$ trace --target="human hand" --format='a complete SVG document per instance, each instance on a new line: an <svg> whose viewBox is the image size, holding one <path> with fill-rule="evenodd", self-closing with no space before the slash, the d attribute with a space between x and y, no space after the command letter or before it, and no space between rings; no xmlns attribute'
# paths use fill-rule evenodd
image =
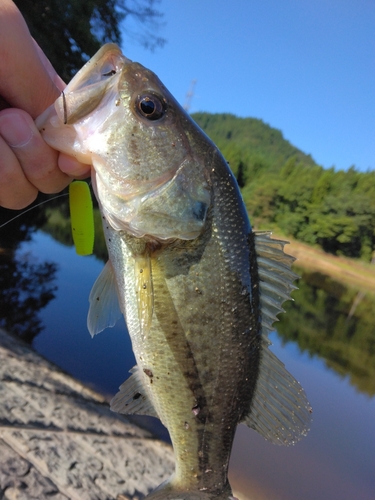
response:
<svg viewBox="0 0 375 500"><path fill-rule="evenodd" d="M44 54L31 37L23 17L11 0L1 0L0 5L0 206L13 209L21 209L33 202L39 191L46 193L57 193L68 185L73 178L83 178L89 175L91 167L82 164L72 157L59 153L46 144L34 123L34 119L56 100L65 86Z"/></svg>

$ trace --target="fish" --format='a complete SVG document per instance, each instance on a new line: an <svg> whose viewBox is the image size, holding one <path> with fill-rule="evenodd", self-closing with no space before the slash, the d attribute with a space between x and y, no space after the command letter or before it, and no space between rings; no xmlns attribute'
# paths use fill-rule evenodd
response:
<svg viewBox="0 0 375 500"><path fill-rule="evenodd" d="M234 499L228 477L228 466L237 425L243 423L255 430L272 443L286 445L295 443L308 432L311 412L304 390L270 349L269 335L285 300L289 300L297 276L291 269L294 258L284 252L285 241L271 238L271 233L253 231L235 178L221 152L191 118L152 71L124 56L117 45L107 43L74 77L59 98L35 121L44 139L50 146L92 166L92 184L100 208L109 259L94 285L89 298L88 328L92 336L111 326L123 315L131 338L136 365L111 402L111 410L121 413L158 417L169 431L175 457L175 470L172 476L146 498L152 500L185 500Z"/></svg>

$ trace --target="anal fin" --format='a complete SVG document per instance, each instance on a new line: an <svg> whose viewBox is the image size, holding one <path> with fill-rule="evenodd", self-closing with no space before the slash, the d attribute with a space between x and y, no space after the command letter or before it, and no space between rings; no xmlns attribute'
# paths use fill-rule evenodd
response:
<svg viewBox="0 0 375 500"><path fill-rule="evenodd" d="M293 444L308 433L312 410L302 387L286 369L284 365L268 348L269 342L263 338L263 346L258 380L249 415L244 419L244 423L258 432L266 439L275 444L284 445Z"/></svg>
<svg viewBox="0 0 375 500"><path fill-rule="evenodd" d="M120 390L110 402L110 408L112 411L124 414L133 414L153 416L159 418L159 417L149 397L147 388L142 378L142 376L138 366L137 365L129 371L133 374L120 386Z"/></svg>

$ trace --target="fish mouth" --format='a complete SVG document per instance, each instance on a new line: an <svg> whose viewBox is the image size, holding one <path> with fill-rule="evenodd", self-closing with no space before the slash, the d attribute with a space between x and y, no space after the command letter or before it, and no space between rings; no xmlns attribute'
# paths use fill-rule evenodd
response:
<svg viewBox="0 0 375 500"><path fill-rule="evenodd" d="M132 61L124 56L118 46L114 44L105 44L83 67L74 77L64 90L59 98L35 120L36 125L46 142L52 147L60 151L73 156L83 163L92 164L91 151L80 146L80 141L84 135L84 128L86 119L95 112L104 109L109 99L118 94L124 66L130 66Z"/></svg>
<svg viewBox="0 0 375 500"><path fill-rule="evenodd" d="M83 88L87 89L90 85L97 84L100 80L110 78L121 71L125 65L132 63L132 61L125 56L116 44L109 43L104 45L77 73L70 82L66 88L70 92L77 92Z"/></svg>
<svg viewBox="0 0 375 500"><path fill-rule="evenodd" d="M95 110L99 105L110 87L117 86L120 79L124 67L132 63L132 61L123 55L119 47L115 44L105 44L77 73L62 92L61 96L34 121L39 130L43 129L49 120L57 114L59 121L66 125L73 125L81 120Z"/></svg>

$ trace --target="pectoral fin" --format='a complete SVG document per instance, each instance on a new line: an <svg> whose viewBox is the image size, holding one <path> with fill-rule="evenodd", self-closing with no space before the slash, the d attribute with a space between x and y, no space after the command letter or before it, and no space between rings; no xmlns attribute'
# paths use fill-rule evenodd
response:
<svg viewBox="0 0 375 500"><path fill-rule="evenodd" d="M108 261L100 274L94 284L89 297L90 304L87 321L87 326L92 337L108 327L113 327L122 314L119 305L115 280L113 269L110 261Z"/></svg>

